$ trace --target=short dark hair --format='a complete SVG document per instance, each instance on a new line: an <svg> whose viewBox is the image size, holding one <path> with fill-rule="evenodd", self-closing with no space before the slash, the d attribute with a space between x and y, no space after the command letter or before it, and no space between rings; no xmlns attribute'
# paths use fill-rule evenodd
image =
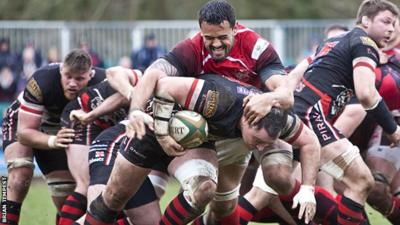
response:
<svg viewBox="0 0 400 225"><path fill-rule="evenodd" d="M376 15L380 12L388 10L392 13L397 16L399 15L399 10L397 6L391 2L387 0L364 0L359 7L359 8L357 13L356 24L361 24L362 18L363 16L367 16L370 19L374 19Z"/></svg>
<svg viewBox="0 0 400 225"><path fill-rule="evenodd" d="M282 130L285 126L287 121L288 113L287 111L280 108L274 107L272 107L270 112L256 124L256 129L261 129L261 128L265 129L270 137L274 138L278 138Z"/></svg>
<svg viewBox="0 0 400 225"><path fill-rule="evenodd" d="M224 20L227 20L232 28L235 26L236 22L235 10L234 9L229 3L224 0L212 0L203 5L198 14L199 16L198 20L200 27L202 22L205 22L209 24L216 25L222 24Z"/></svg>
<svg viewBox="0 0 400 225"><path fill-rule="evenodd" d="M349 28L347 26L338 24L333 24L327 27L326 28L324 34L325 32L325 37L330 31L335 30L349 31Z"/></svg>
<svg viewBox="0 0 400 225"><path fill-rule="evenodd" d="M64 59L63 64L64 64L69 67L70 71L74 73L82 73L86 72L90 70L92 66L92 61L90 56L85 50L79 49L74 49L68 53Z"/></svg>

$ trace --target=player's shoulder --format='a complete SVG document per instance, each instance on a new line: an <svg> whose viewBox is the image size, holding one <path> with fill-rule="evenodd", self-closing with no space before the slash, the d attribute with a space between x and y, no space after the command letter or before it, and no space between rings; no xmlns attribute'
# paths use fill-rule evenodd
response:
<svg viewBox="0 0 400 225"><path fill-rule="evenodd" d="M28 82L28 86L32 85L35 87L39 88L43 91L48 88L53 86L52 84L55 82L59 81L61 76L60 73L60 64L58 63L51 63L53 64L46 65L36 70L33 74L31 78Z"/></svg>
<svg viewBox="0 0 400 225"><path fill-rule="evenodd" d="M371 47L377 51L379 50L379 49L375 41L368 36L367 33L360 28L356 28L351 31L349 37L351 47L352 46L357 46L361 45L367 47Z"/></svg>

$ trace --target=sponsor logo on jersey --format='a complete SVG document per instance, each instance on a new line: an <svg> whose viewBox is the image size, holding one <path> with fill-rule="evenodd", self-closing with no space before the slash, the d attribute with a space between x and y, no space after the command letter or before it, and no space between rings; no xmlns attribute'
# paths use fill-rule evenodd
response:
<svg viewBox="0 0 400 225"><path fill-rule="evenodd" d="M42 102L43 99L40 87L34 79L30 79L26 87L27 91L33 96L40 102Z"/></svg>
<svg viewBox="0 0 400 225"><path fill-rule="evenodd" d="M216 91L211 91L211 90L207 92L207 95L204 108L203 109L203 116L207 118L209 118L213 116L216 112L217 111L218 99L219 93Z"/></svg>
<svg viewBox="0 0 400 225"><path fill-rule="evenodd" d="M372 47L377 51L378 51L378 47L375 41L374 41L370 38L366 36L362 36L361 38L360 36L361 42L365 45L367 45Z"/></svg>

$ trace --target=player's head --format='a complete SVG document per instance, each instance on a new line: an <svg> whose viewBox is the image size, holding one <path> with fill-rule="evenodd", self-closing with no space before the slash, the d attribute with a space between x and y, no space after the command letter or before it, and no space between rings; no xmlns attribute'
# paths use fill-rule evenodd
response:
<svg viewBox="0 0 400 225"><path fill-rule="evenodd" d="M399 14L398 7L394 4L386 0L364 0L359 7L357 15L356 24L364 29L370 38L371 38L377 43L379 47L384 47L390 39L392 34L394 30L394 26L396 19Z"/></svg>
<svg viewBox="0 0 400 225"><path fill-rule="evenodd" d="M236 23L235 13L234 9L230 4L223 0L213 0L208 2L200 9L199 14L199 22L201 33L203 38L204 44L207 50L214 59L219 61L225 59L228 55L233 46L234 42L234 37L236 33L235 25Z"/></svg>
<svg viewBox="0 0 400 225"><path fill-rule="evenodd" d="M342 34L348 31L349 30L347 26L342 25L338 24L334 24L329 26L325 29L325 38L328 39Z"/></svg>
<svg viewBox="0 0 400 225"><path fill-rule="evenodd" d="M272 107L271 111L262 119L254 126L247 125L249 124L245 122L241 126L242 136L243 140L250 149L254 149L263 150L274 143L278 138L281 134L281 132L284 127L286 123L288 114L285 110L276 107Z"/></svg>
<svg viewBox="0 0 400 225"><path fill-rule="evenodd" d="M61 82L64 94L67 99L71 100L75 98L80 90L87 86L88 83L92 76L92 63L90 55L85 51L81 49L75 49L67 54L60 68L61 78Z"/></svg>

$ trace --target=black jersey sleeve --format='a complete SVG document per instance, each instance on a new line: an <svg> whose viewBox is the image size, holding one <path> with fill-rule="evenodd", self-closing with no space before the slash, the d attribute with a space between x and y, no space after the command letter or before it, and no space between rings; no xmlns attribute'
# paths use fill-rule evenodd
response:
<svg viewBox="0 0 400 225"><path fill-rule="evenodd" d="M364 62L362 63L367 63L373 67L374 69L379 62L378 45L370 38L368 36L364 36L354 35L355 36L351 37L350 43L351 53L353 61L353 68L357 63Z"/></svg>

